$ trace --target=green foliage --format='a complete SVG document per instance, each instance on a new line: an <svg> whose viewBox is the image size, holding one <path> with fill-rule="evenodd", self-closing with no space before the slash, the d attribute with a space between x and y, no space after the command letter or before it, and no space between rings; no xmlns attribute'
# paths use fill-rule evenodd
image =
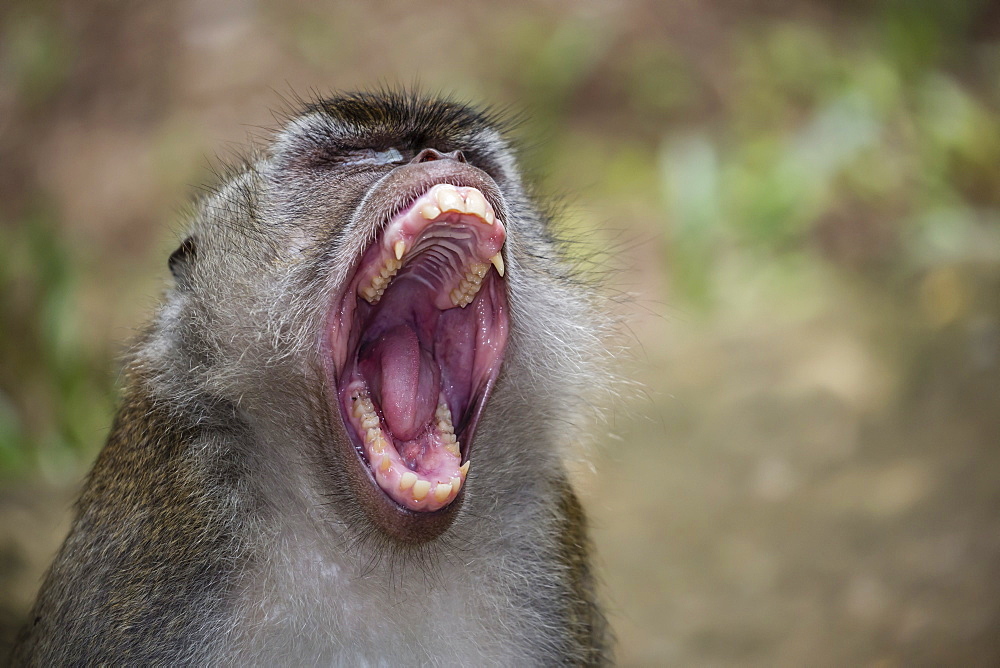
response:
<svg viewBox="0 0 1000 668"><path fill-rule="evenodd" d="M111 411L109 360L87 345L82 336L78 295L80 258L60 239L50 211L38 208L16 224L0 226L0 313L4 336L0 336L0 351L5 362L0 374L0 476L36 467L55 478L66 472L73 476L81 463L91 457L106 430Z"/></svg>
<svg viewBox="0 0 1000 668"><path fill-rule="evenodd" d="M670 270L679 294L707 307L712 303L722 264L735 253L763 254L778 262L787 254L808 253L820 261L845 265L848 270L888 269L905 272L923 268L946 237L953 261L956 248L970 249L996 237L982 232L998 222L1000 150L998 115L942 63L943 55L959 48L955 31L965 14L951 12L939 19L906 6L890 6L872 20L869 30L854 32L854 41L802 24L777 24L746 32L738 51L739 70L723 122L667 135L662 142L659 162L668 226ZM851 225L834 224L845 217ZM862 267L851 260L863 257Z"/></svg>

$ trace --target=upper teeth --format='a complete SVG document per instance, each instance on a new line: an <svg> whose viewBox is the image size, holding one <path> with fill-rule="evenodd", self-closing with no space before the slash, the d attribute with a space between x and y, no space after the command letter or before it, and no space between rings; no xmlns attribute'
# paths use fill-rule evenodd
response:
<svg viewBox="0 0 1000 668"><path fill-rule="evenodd" d="M459 188L450 184L438 184L431 189L429 193L431 201L422 207L421 214L426 220L432 220L438 217L441 212L453 212L475 216L487 225L492 225L495 220L495 214L482 192L475 188Z"/></svg>
<svg viewBox="0 0 1000 668"><path fill-rule="evenodd" d="M361 295L370 303L377 303L393 278L403 264L400 259L392 258L388 258L378 274L374 277L369 285L360 289Z"/></svg>
<svg viewBox="0 0 1000 668"><path fill-rule="evenodd" d="M497 252L490 260L491 262L497 270L499 276L503 277L505 272L504 263L500 252Z"/></svg>
<svg viewBox="0 0 1000 668"><path fill-rule="evenodd" d="M474 299L480 288L482 281L488 270L488 265L479 262L470 264L464 278L460 281L458 286L451 291L450 296L453 304L457 306L463 307L469 304Z"/></svg>

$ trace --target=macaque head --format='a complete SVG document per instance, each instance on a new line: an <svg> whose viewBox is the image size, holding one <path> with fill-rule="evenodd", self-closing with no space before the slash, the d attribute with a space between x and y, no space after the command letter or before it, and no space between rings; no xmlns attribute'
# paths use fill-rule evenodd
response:
<svg viewBox="0 0 1000 668"><path fill-rule="evenodd" d="M164 316L165 326L181 332L190 377L233 406L238 416L278 442L299 430L318 445L318 452L293 455L315 464L315 475L328 477L319 485L339 503L359 508L370 522L390 538L413 543L428 541L447 529L462 504L481 415L488 405L503 364L511 322L505 258L508 235L537 221L521 210L525 200L502 129L493 118L457 103L398 95L357 94L315 103L289 122L270 147L252 159L202 202L194 230L170 259L176 285Z"/></svg>

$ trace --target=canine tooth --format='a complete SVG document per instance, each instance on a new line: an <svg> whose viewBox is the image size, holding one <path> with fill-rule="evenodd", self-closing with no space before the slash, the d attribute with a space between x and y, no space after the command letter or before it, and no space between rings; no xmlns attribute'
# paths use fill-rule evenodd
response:
<svg viewBox="0 0 1000 668"><path fill-rule="evenodd" d="M386 472L390 467L391 462L389 456L383 456L380 463L379 468L382 472Z"/></svg>
<svg viewBox="0 0 1000 668"><path fill-rule="evenodd" d="M500 251L491 258L490 257L490 261L496 269L500 277L503 277L505 272L503 260Z"/></svg>
<svg viewBox="0 0 1000 668"><path fill-rule="evenodd" d="M466 461L466 463L461 466L459 470L463 481L467 476L470 466L470 461Z"/></svg>
<svg viewBox="0 0 1000 668"><path fill-rule="evenodd" d="M478 216L485 224L491 224L486 221L487 203L482 193L478 190L473 189L468 192L465 197L466 208L466 212Z"/></svg>
<svg viewBox="0 0 1000 668"><path fill-rule="evenodd" d="M407 471L402 474L399 484L399 489L404 492L414 486L418 479L417 475L411 471Z"/></svg>
<svg viewBox="0 0 1000 668"><path fill-rule="evenodd" d="M394 244L393 248L396 260L401 260L406 249L406 244L404 240L400 239Z"/></svg>
<svg viewBox="0 0 1000 668"><path fill-rule="evenodd" d="M445 187L438 190L436 194L437 203L442 211L452 211L461 213L465 213L465 202L459 192L453 187Z"/></svg>
<svg viewBox="0 0 1000 668"><path fill-rule="evenodd" d="M419 501L425 498L430 490L431 484L428 480L417 480L413 485L412 491L415 500Z"/></svg>
<svg viewBox="0 0 1000 668"><path fill-rule="evenodd" d="M451 482L447 483L439 483L436 487L434 493L435 499L440 503L445 501L451 493L452 489Z"/></svg>
<svg viewBox="0 0 1000 668"><path fill-rule="evenodd" d="M438 217L441 213L441 209L437 206L433 204L425 204L421 209L421 214L424 219L428 220L432 220Z"/></svg>

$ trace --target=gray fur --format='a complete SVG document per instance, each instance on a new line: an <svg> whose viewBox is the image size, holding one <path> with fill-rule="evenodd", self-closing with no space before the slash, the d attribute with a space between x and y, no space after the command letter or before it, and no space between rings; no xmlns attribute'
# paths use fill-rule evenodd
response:
<svg viewBox="0 0 1000 668"><path fill-rule="evenodd" d="M178 262L176 283L129 362L123 407L79 503L76 523L49 573L14 656L18 664L407 665L510 665L595 664L607 661L609 637L593 596L583 516L565 479L564 459L594 411L594 388L604 387L604 326L589 288L572 276L540 210L522 184L504 128L492 117L460 105L397 94L361 95L316 104L288 123L267 149L255 153L200 204L191 226L196 251ZM339 420L330 407L317 348L330 302L358 253L375 233L352 217L374 176L314 164L347 137L360 140L374 133L396 133L404 144L421 132L434 148L458 147L485 162L503 192L508 232L506 255L512 326L504 366L480 424L465 500L452 526L437 539L418 545L398 544L372 527L346 489L337 454L325 445ZM352 115L337 111L353 100Z"/></svg>

